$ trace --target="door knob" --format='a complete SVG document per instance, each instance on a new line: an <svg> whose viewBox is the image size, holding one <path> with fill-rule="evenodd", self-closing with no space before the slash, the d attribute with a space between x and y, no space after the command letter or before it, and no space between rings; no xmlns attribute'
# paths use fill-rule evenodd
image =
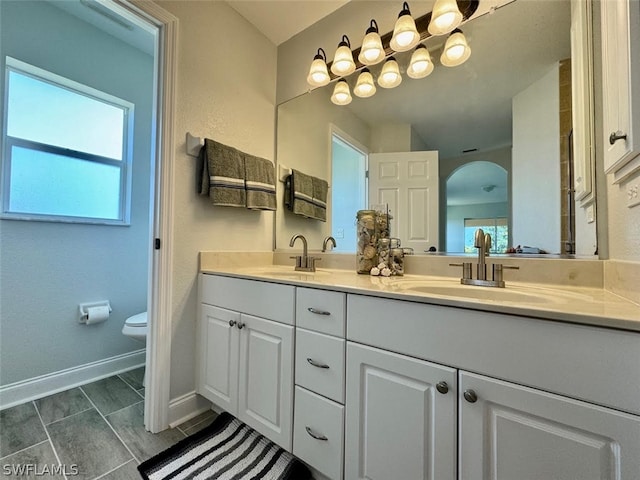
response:
<svg viewBox="0 0 640 480"><path fill-rule="evenodd" d="M240 329L242 329L245 325L244 323L240 322L237 323L237 328Z"/></svg>
<svg viewBox="0 0 640 480"><path fill-rule="evenodd" d="M612 145L618 140L627 138L627 135L622 133L621 131L616 131L618 132L612 132L610 135L609 139L609 143Z"/></svg>
<svg viewBox="0 0 640 480"><path fill-rule="evenodd" d="M448 393L449 389L448 384L444 381L440 381L442 382L437 383L436 388L439 393L444 394Z"/></svg>
<svg viewBox="0 0 640 480"><path fill-rule="evenodd" d="M465 391L463 395L466 401L470 403L475 403L478 399L477 395L475 391L471 389L469 389Z"/></svg>

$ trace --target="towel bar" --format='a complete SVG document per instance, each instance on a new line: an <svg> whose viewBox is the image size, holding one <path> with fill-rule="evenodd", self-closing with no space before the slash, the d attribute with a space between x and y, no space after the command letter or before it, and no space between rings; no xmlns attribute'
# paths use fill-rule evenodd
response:
<svg viewBox="0 0 640 480"><path fill-rule="evenodd" d="M188 132L186 134L186 153L191 156L197 157L199 153L201 148L204 144L204 138L194 136Z"/></svg>

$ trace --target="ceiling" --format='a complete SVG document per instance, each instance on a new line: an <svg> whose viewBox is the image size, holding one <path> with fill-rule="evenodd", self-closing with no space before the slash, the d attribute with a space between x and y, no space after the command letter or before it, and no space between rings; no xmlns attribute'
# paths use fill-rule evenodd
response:
<svg viewBox="0 0 640 480"><path fill-rule="evenodd" d="M228 4L253 25L277 46L336 10L348 2L350 0L227 0Z"/></svg>

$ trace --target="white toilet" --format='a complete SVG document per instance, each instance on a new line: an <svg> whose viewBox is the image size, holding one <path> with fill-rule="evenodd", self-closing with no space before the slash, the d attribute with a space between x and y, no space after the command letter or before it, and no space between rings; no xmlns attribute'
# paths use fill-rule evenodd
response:
<svg viewBox="0 0 640 480"><path fill-rule="evenodd" d="M147 313L146 311L127 318L123 327L122 332L125 335L145 343L146 345L146 340L148 332Z"/></svg>

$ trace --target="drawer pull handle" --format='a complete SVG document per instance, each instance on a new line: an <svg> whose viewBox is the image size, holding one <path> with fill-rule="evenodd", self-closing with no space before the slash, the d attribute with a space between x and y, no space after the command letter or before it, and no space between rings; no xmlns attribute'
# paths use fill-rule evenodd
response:
<svg viewBox="0 0 640 480"><path fill-rule="evenodd" d="M307 362L313 366L319 368L324 369L328 369L331 367L328 365L323 363L319 363L314 360L311 358L307 358Z"/></svg>
<svg viewBox="0 0 640 480"><path fill-rule="evenodd" d="M246 323L238 322L237 324L237 328L240 329L244 328L245 324Z"/></svg>
<svg viewBox="0 0 640 480"><path fill-rule="evenodd" d="M440 381L436 386L437 391L442 394L444 394L448 393L449 389L448 384L444 381Z"/></svg>
<svg viewBox="0 0 640 480"><path fill-rule="evenodd" d="M234 320L229 320L228 324L229 324L230 327L232 327L236 325L236 321Z"/></svg>
<svg viewBox="0 0 640 480"><path fill-rule="evenodd" d="M315 439L323 441L328 441L328 439L326 436L319 434L315 433L309 426L305 426L306 431L309 435Z"/></svg>
<svg viewBox="0 0 640 480"><path fill-rule="evenodd" d="M330 312L322 310L319 310L309 306L308 311L314 314L320 315L324 315L326 316L330 315Z"/></svg>
<svg viewBox="0 0 640 480"><path fill-rule="evenodd" d="M617 132L613 132L610 134L609 141L610 145L614 145L617 140L621 140L622 139L626 140L627 136L627 135L622 132L618 131Z"/></svg>
<svg viewBox="0 0 640 480"><path fill-rule="evenodd" d="M475 403L478 399L477 395L475 391L471 389L465 391L463 395L466 401L470 403Z"/></svg>

